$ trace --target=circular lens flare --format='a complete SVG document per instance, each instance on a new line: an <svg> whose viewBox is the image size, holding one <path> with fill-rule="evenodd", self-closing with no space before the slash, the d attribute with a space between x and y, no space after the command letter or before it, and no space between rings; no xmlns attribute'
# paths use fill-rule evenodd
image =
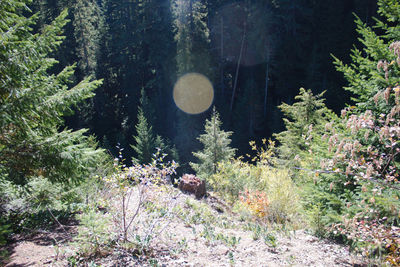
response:
<svg viewBox="0 0 400 267"><path fill-rule="evenodd" d="M198 114L203 112L207 110L211 105L213 101L214 96L214 92L213 87L211 83L208 78L201 74L197 73L188 73L179 78L174 87L173 92L173 97L176 105L183 111L189 114Z"/></svg>

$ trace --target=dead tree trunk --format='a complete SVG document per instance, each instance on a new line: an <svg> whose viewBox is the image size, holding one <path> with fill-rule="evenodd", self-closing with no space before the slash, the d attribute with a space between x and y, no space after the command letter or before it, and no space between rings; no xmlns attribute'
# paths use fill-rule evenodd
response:
<svg viewBox="0 0 400 267"><path fill-rule="evenodd" d="M263 110L264 118L266 117L267 111L267 105L268 89L269 73L269 59L267 62L266 69L265 86L264 104Z"/></svg>
<svg viewBox="0 0 400 267"><path fill-rule="evenodd" d="M224 40L223 31L224 23L223 16L221 16L221 22L220 41L220 46L221 44L220 53L220 83L222 94L222 99L224 96Z"/></svg>
<svg viewBox="0 0 400 267"><path fill-rule="evenodd" d="M243 26L244 28L243 33L240 50L235 76L234 84L232 92L231 102L230 107L230 112L232 113L234 101L235 94L236 92L238 76L241 62L243 52L244 44L246 36L246 22L244 22Z"/></svg>

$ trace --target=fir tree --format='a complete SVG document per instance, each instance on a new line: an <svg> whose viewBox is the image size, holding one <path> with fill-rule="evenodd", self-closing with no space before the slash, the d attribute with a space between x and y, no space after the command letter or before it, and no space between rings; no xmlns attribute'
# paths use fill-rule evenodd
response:
<svg viewBox="0 0 400 267"><path fill-rule="evenodd" d="M229 147L231 142L230 137L232 134L232 132L226 132L221 129L222 123L219 117L218 113L214 107L212 116L210 120L206 120L205 127L205 133L201 135L198 139L204 146L203 150L197 152L193 152L193 155L198 159L199 163L190 163L191 167L196 171L197 175L204 179L205 179L211 175L216 173L217 169L218 162L220 162L231 159L235 153L235 149Z"/></svg>
<svg viewBox="0 0 400 267"><path fill-rule="evenodd" d="M360 36L359 40L363 46L363 49L353 48L351 56L352 60L352 64L347 65L337 58L335 58L335 63L337 70L343 73L349 85L344 88L354 94L353 100L356 102L359 111L371 110L377 113L388 113L392 107L389 105L375 105L377 96L383 88L393 88L398 84L399 78L399 72L396 63L399 49L395 47L400 39L400 30L398 24L400 20L399 0L381 0L377 2L379 7L378 12L382 17L382 20L376 19L376 23L373 28L368 26L358 17L356 17L357 31ZM374 32L374 28L379 30Z"/></svg>
<svg viewBox="0 0 400 267"><path fill-rule="evenodd" d="M328 117L334 114L325 107L323 96L324 92L314 96L311 90L305 90L304 88L300 88L300 94L294 98L298 101L292 105L284 103L279 106L285 117L284 122L286 130L273 136L281 143L278 149L280 158L284 160L288 164L293 164L293 159L301 153L308 150L311 140L308 140L311 131L323 134L325 124L328 122Z"/></svg>
<svg viewBox="0 0 400 267"><path fill-rule="evenodd" d="M101 36L101 31L104 26L104 21L102 12L95 0L76 0L73 6L72 13L74 16L73 20L74 32L74 36L76 44L76 55L79 57L78 66L84 76L89 75L95 75L97 71L97 67Z"/></svg>
<svg viewBox="0 0 400 267"><path fill-rule="evenodd" d="M359 40L363 46L363 50L355 48L352 51L352 63L348 65L337 59L335 61L338 71L343 72L348 84L346 89L353 93L356 105L343 109L339 123L332 121L326 126L326 148L321 150L313 159L322 159L318 165L327 170L311 183L311 191L306 193L308 206L313 207L317 203L321 203L321 214L319 220L329 224L333 223L342 235L359 247L373 247L376 251L381 250L391 254L387 258L394 257L395 251L384 250L388 245L382 241L381 233L385 233L385 240L394 240L398 233L392 230L393 225L398 223L400 206L398 194L400 157L399 156L399 118L400 104L399 100L400 90L399 86L400 70L400 33L398 23L400 19L400 0L378 0L379 12L386 21L376 20L376 25L372 28L367 26L360 18L356 18L357 30L360 35ZM372 29L377 28L377 33Z"/></svg>
<svg viewBox="0 0 400 267"><path fill-rule="evenodd" d="M153 116L154 112L149 105L149 101L146 95L144 90L142 89L141 93L140 106L138 112L138 121L135 127L136 129L136 136L133 137L135 141L135 145L130 145L136 154L136 157L133 158L133 162L136 162L142 164L147 164L151 162L153 158L153 154L157 153L157 149L159 149L161 153L167 156L169 160L173 160L178 161L178 155L177 151L175 147L173 147L159 135L155 136L151 122L148 118Z"/></svg>
<svg viewBox="0 0 400 267"><path fill-rule="evenodd" d="M27 5L30 1L5 0L0 2L0 134L0 168L6 170L8 179L15 183L24 184L33 176L42 176L54 181L64 182L79 181L90 175L90 167L95 167L104 155L101 150L96 150L94 140L85 135L86 129L75 131L66 129L62 130L63 116L72 114L72 108L84 100L93 96L93 90L100 85L102 81L94 81L90 78L85 79L73 87L69 87L69 82L74 72L74 66L65 67L59 74L48 75L48 71L58 62L54 59L49 57L59 46L64 38L61 34L67 22L67 11L63 11L53 22L43 28L40 33L34 33L32 29L38 19L38 15L27 18L23 15L29 12Z"/></svg>
<svg viewBox="0 0 400 267"><path fill-rule="evenodd" d="M135 145L131 145L137 156L132 160L141 164L145 164L150 163L153 157L153 153L155 152L155 140L152 128L152 126L148 124L147 119L144 115L142 108L140 106L138 113L138 122L136 126L135 125L136 131L136 137L134 135Z"/></svg>
<svg viewBox="0 0 400 267"><path fill-rule="evenodd" d="M173 10L176 18L174 23L176 32L175 36L177 48L176 59L178 76L182 75L188 72L199 72L209 77L210 71L210 58L207 51L210 42L209 35L209 29L207 23L208 10L206 1L198 0L175 0Z"/></svg>
<svg viewBox="0 0 400 267"><path fill-rule="evenodd" d="M148 99L145 93L144 89L142 89L141 94L140 102L140 106L138 110L138 118L137 116L138 121L135 127L136 131L136 136L133 137L135 141L135 145L131 145L132 149L136 152L136 157L132 160L141 164L146 164L150 163L153 157L153 153L155 153L156 145L156 139L153 133L153 129L151 125L148 121L148 116L152 114L151 110L149 110Z"/></svg>

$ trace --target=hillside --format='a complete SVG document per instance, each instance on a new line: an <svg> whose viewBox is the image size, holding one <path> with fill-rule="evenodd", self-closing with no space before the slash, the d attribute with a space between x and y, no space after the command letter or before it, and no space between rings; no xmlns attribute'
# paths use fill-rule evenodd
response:
<svg viewBox="0 0 400 267"><path fill-rule="evenodd" d="M201 200L197 200L192 196L184 194L174 188L170 192L161 194L157 191L148 191L149 195L158 196L152 199L152 204L161 207L169 207L167 214L163 214L161 210L142 213L135 227L139 231L139 235L143 235L148 229L149 224L154 226L150 242L143 249L143 254L138 253L141 244L135 240L136 244L129 248L104 246L95 256L87 258L80 258L77 246L68 242L76 236L77 226L71 221L69 226L65 226L68 234L59 227L47 232L43 231L27 236L19 236L15 243L10 246L12 252L8 266L74 266L73 262L79 266L231 266L349 266L362 265L363 261L358 257L351 254L346 246L340 245L328 240L318 238L308 233L303 229L294 230L283 225L266 225L256 220L250 221L245 220L246 215L233 213L216 198L211 196ZM137 204L132 201L133 207Z"/></svg>

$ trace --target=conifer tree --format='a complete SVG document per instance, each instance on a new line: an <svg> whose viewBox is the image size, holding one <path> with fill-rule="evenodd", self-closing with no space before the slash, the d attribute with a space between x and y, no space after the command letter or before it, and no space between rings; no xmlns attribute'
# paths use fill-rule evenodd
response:
<svg viewBox="0 0 400 267"><path fill-rule="evenodd" d="M135 151L136 157L132 160L141 164L145 164L150 163L153 157L153 153L155 153L156 146L155 145L156 138L154 137L153 130L152 126L148 123L148 116L153 113L149 110L148 99L143 88L141 92L140 105L138 111L138 118L137 116L138 121L135 127L136 131L136 136L134 136L135 144L130 146Z"/></svg>
<svg viewBox="0 0 400 267"><path fill-rule="evenodd" d="M219 117L218 113L214 107L212 116L210 120L206 120L205 127L205 133L201 135L198 139L204 146L203 150L197 152L193 152L193 155L198 159L198 163L190 163L191 167L196 171L197 175L204 179L206 179L211 175L216 173L217 169L218 162L220 162L231 159L235 154L235 150L229 146L231 142L230 137L233 133L229 131L227 132L221 129L222 123Z"/></svg>
<svg viewBox="0 0 400 267"><path fill-rule="evenodd" d="M160 135L155 136L151 122L148 118L152 117L154 113L149 104L149 101L143 88L141 92L140 106L138 112L138 121L135 127L136 131L136 136L134 136L135 144L131 146L135 153L136 153L136 157L133 158L133 162L136 162L142 164L147 164L151 162L153 158L153 153L154 155L157 151L158 148L162 154L169 155L168 159L178 161L178 155L175 147L171 147L169 143L163 139Z"/></svg>
<svg viewBox="0 0 400 267"><path fill-rule="evenodd" d="M379 0L378 3L379 8L378 13L382 16L382 20L376 19L376 25L372 28L365 23L358 17L356 17L357 32L360 36L359 40L364 48L353 48L351 56L352 60L352 64L347 65L337 58L335 58L335 63L337 70L343 73L349 85L344 88L354 94L353 100L356 102L359 111L371 110L376 112L376 114L382 113L388 113L392 107L389 105L375 105L377 94L384 88L393 88L397 85L399 80L398 69L396 64L398 53L398 42L400 39L400 32L398 24L400 20L400 4L398 0ZM380 29L376 32L373 28ZM394 90L390 93L394 94Z"/></svg>
<svg viewBox="0 0 400 267"><path fill-rule="evenodd" d="M95 0L76 0L71 11L73 15L74 36L76 44L76 55L79 57L78 66L84 76L91 75L96 75L101 37L101 32L104 26L104 22L103 15L99 6Z"/></svg>
<svg viewBox="0 0 400 267"><path fill-rule="evenodd" d="M286 130L273 136L281 143L278 149L280 158L289 164L292 164L293 159L298 155L304 151L307 151L311 141L306 139L309 138L309 132L314 132L323 133L325 125L328 121L329 116L334 114L325 107L323 96L324 92L314 96L311 90L305 90L304 88L300 88L300 94L294 98L298 101L291 105L284 103L279 106L285 117L284 122Z"/></svg>
<svg viewBox="0 0 400 267"><path fill-rule="evenodd" d="M138 116L138 122L136 126L135 125L136 131L136 137L134 135L135 145L131 145L137 156L133 160L139 163L144 164L150 163L153 157L153 153L155 153L155 139L153 133L152 126L148 124L147 119L144 115L144 113L141 107L139 107Z"/></svg>
<svg viewBox="0 0 400 267"><path fill-rule="evenodd" d="M356 22L362 49L353 48L352 53L352 62L349 66L336 58L335 63L339 71L343 73L349 84L345 89L353 93L356 105L342 110L342 119L347 127L345 131L340 132L335 128L337 140L336 153L334 158L335 168L340 167L346 175L357 179L361 176L365 179L357 182L360 186L365 181L369 181L375 188L377 180L382 190L392 191L391 183L398 184L400 160L399 134L400 104L400 32L398 24L400 20L400 0L378 0L380 19L376 19L376 24L370 28L357 17ZM340 153L343 149L339 144L356 144L350 152L340 159Z"/></svg>
<svg viewBox="0 0 400 267"><path fill-rule="evenodd" d="M176 62L177 60L177 69L178 75L182 75L188 72L199 72L207 76L210 74L210 59L208 53L208 49L210 41L209 36L209 29L207 23L208 10L206 1L200 0L175 0L174 3L175 27L176 33L175 37L177 45Z"/></svg>
<svg viewBox="0 0 400 267"><path fill-rule="evenodd" d="M392 226L398 224L400 205L398 194L400 157L399 137L400 105L400 89L399 85L400 77L400 33L398 25L400 18L400 0L378 0L379 12L383 20L376 19L376 25L372 28L363 23L360 18L356 18L357 29L363 49L353 48L352 53L352 62L348 65L337 59L334 60L338 70L343 73L348 83L346 89L353 93L356 105L342 110L341 122L337 124L332 122L326 126L327 146L323 152L327 157L321 161L321 167L330 170L322 174L317 183L311 187L313 191L308 193L310 206L318 202L323 204L323 220L336 225L336 229L358 247L372 249L388 253L387 259L392 258L394 266L400 262L396 250L386 249L390 246L386 240L396 240L399 231ZM394 246L398 247L399 242L397 240ZM367 254L366 249L362 252Z"/></svg>
<svg viewBox="0 0 400 267"><path fill-rule="evenodd" d="M69 86L69 82L74 72L74 66L65 67L60 73L49 75L48 71L58 62L54 59L49 57L59 46L64 38L61 34L67 22L67 11L65 10L51 23L43 28L40 33L35 33L32 29L38 18L38 14L27 18L23 15L29 12L27 5L31 0L5 0L0 2L0 134L0 168L6 170L8 179L15 183L24 184L33 176L43 176L52 181L64 182L79 181L87 177L90 173L90 168L95 167L104 155L101 150L96 150L94 140L85 135L86 129L74 131L62 128L64 116L72 113L72 108L82 101L93 96L93 90L100 85L102 81L94 81L90 78L85 79L73 87Z"/></svg>

